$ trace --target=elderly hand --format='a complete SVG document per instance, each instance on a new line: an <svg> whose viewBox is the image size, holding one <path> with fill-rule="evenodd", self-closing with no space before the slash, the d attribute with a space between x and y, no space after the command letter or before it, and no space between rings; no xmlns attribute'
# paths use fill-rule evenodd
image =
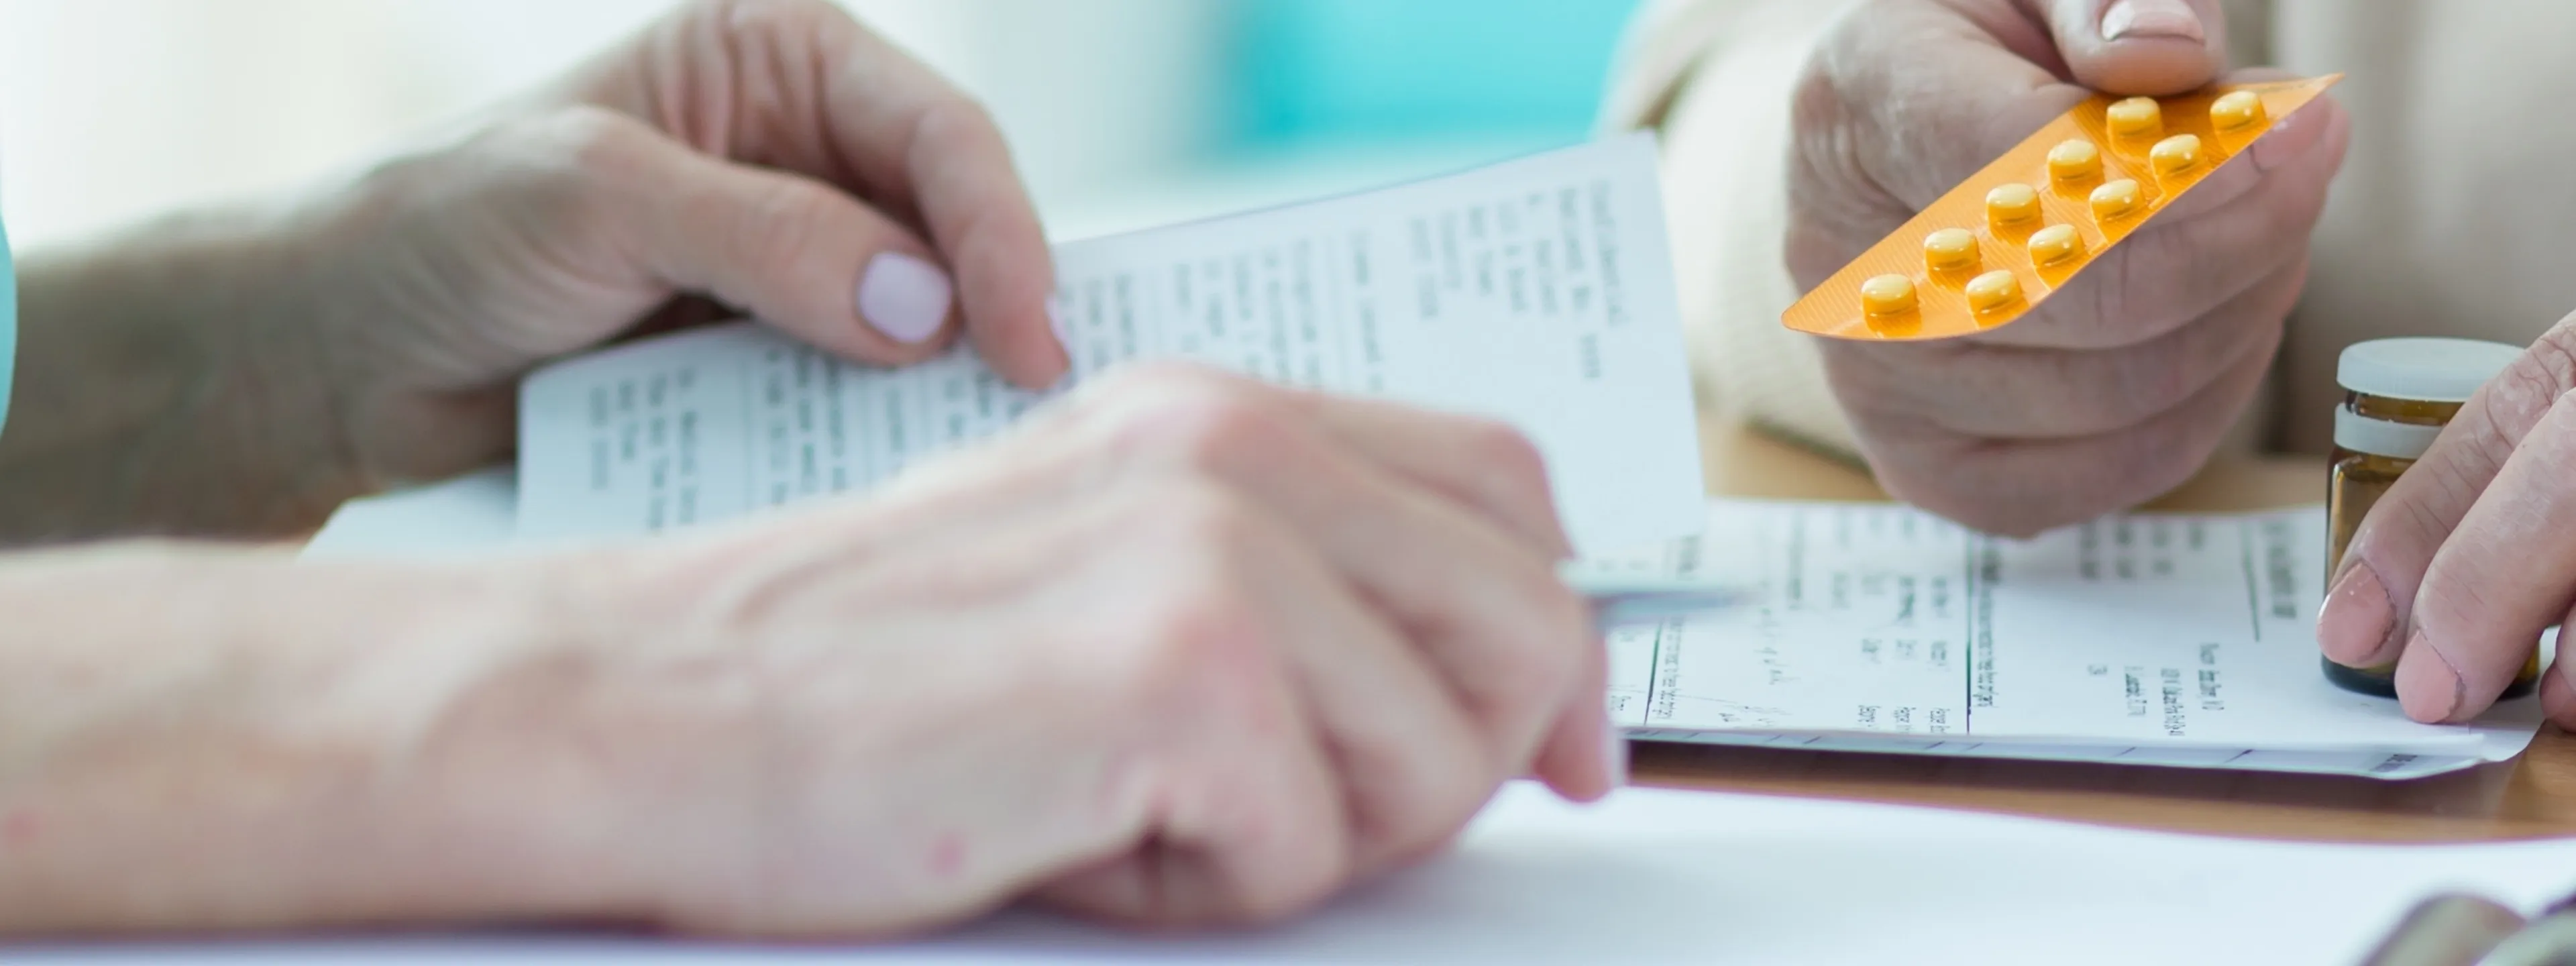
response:
<svg viewBox="0 0 2576 966"><path fill-rule="evenodd" d="M2427 453L2377 501L2350 542L2320 617L2318 638L2325 655L2349 667L2373 667L2396 661L2396 689L2407 715L2427 723L2464 721L2489 707L2527 663L2544 629L2566 622L2576 596L2576 451L2576 315L2563 320L2464 405ZM2541 684L2541 696L2550 718L2563 727L2576 728L2576 694L2563 655Z"/></svg>
<svg viewBox="0 0 2576 966"><path fill-rule="evenodd" d="M1200 924L1273 919L1442 846L1507 778L1534 773L1568 795L1595 798L1620 781L1621 748L1605 717L1604 655L1583 602L1554 576L1567 551L1535 449L1494 423L1284 390L1187 366L1145 366L1103 380L999 443L914 473L876 498L782 516L689 541L620 549L566 566L591 675L561 693L595 695L566 716L535 709L487 749L539 776L581 761L579 735L599 735L612 766L587 804L530 800L513 809L600 829L598 867L647 870L657 916L676 928L754 935L877 935L955 920L1023 895L1126 922ZM531 863L590 868L584 858L532 855Z"/></svg>
<svg viewBox="0 0 2576 966"><path fill-rule="evenodd" d="M2233 161L2028 317L1990 335L1926 345L1824 341L1828 376L1882 484L1899 497L1983 530L2021 535L2140 503L2182 482L2212 452L2261 384L2304 278L2309 238L2345 149L2349 120L2335 103L2322 99L2285 120L2244 158ZM1881 0L1852 10L1813 55L1797 96L1790 180L1789 267L1802 287L1812 287L2003 151L2095 90L2148 96L2183 92L2220 78L2224 25L2215 0Z"/></svg>
<svg viewBox="0 0 2576 966"><path fill-rule="evenodd" d="M1273 919L1443 847L1506 779L1534 775L1572 798L1596 798L1621 780L1624 748L1604 715L1606 658L1585 604L1555 574L1567 550L1536 449L1498 423L1281 389L1193 366L1136 366L1080 389L999 441L923 464L883 491L665 538L458 562L291 561L268 549L138 545L0 558L0 869L0 936L513 923L638 924L729 936L867 938L921 932L1024 898L1122 921L1183 926Z"/></svg>
<svg viewBox="0 0 2576 966"><path fill-rule="evenodd" d="M1049 384L1066 366L1047 319L1053 272L1043 235L998 130L979 106L825 0L700 0L458 144L389 162L321 201L307 220L300 257L349 449L369 477L385 481L443 476L506 455L512 436L512 384L530 365L629 333L713 316L702 296L755 314L818 346L856 360L899 365L935 354L962 328L985 359L1016 383Z"/></svg>

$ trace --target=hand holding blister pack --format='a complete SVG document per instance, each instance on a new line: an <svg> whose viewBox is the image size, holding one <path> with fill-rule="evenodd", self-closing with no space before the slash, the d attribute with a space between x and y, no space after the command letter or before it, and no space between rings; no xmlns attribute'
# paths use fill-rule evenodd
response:
<svg viewBox="0 0 2576 966"><path fill-rule="evenodd" d="M1801 298L1782 315L1784 324L1798 331L1851 340L1912 341L1954 338L1999 329L2026 314L2195 187L2341 78L2332 75L2313 79L2221 86L2169 98L2093 96L2050 122L1948 192Z"/></svg>

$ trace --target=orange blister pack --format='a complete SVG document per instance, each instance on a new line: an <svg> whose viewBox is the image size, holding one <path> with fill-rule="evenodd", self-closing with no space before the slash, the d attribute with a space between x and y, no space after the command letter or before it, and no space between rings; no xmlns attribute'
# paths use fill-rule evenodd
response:
<svg viewBox="0 0 2576 966"><path fill-rule="evenodd" d="M1951 338L1991 331L2022 316L2151 218L2341 78L2338 74L2314 79L2224 86L2167 98L2093 96L2054 120L1963 182L1793 304L1781 317L1789 329L1854 340L1909 341Z"/></svg>

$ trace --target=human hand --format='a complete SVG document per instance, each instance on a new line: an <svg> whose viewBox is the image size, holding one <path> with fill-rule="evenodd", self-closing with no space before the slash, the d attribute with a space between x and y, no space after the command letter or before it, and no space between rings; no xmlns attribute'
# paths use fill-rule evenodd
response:
<svg viewBox="0 0 2576 966"><path fill-rule="evenodd" d="M2349 119L2336 103L2323 98L2285 120L2243 159L2230 163L2024 319L1989 335L1922 344L1821 341L1826 372L1879 479L1894 495L1982 530L2023 535L2136 504L2178 485L2204 462L2260 385L2305 277L2309 236L2346 148ZM2225 27L2215 0L1881 0L1851 11L1812 55L1795 102L1787 260L1800 287L1809 289L2039 126L2095 91L2164 96L2221 80L2263 80L2258 70L2221 75Z"/></svg>
<svg viewBox="0 0 2576 966"><path fill-rule="evenodd" d="M934 355L962 329L989 364L1024 387L1051 384L1067 365L1049 324L1047 300L1054 282L1048 246L998 130L980 106L825 0L698 0L459 143L392 161L310 206L296 259L324 353L349 449L366 477L384 481L441 477L502 457L510 447L514 380L531 365L632 332L713 319L724 302L847 358L897 366Z"/></svg>
<svg viewBox="0 0 2576 966"><path fill-rule="evenodd" d="M2576 600L2576 543L2566 539L2576 514L2576 387L2576 314L2562 320L2463 406L2428 451L2377 500L2349 543L2319 618L2318 640L2326 656L2349 667L2375 667L2396 661L2395 684L2404 712L2421 722L2462 722L2489 708L2529 661L2544 629L2565 623ZM2541 681L2542 706L2560 727L2576 728L2576 694L2562 658Z"/></svg>
<svg viewBox="0 0 2576 966"><path fill-rule="evenodd" d="M1507 778L1533 774L1577 799L1602 795L1622 779L1624 748L1605 719L1605 656L1585 606L1553 569L1568 552L1536 450L1495 423L1291 391L1176 364L1131 369L1089 386L992 445L918 468L874 498L756 520L721 532L546 563L575 588L563 609L583 656L529 664L590 670L523 692L531 710L497 713L488 745L514 764L433 800L553 793L563 786L505 776L586 774L587 795L480 804L536 828L581 828L572 848L523 848L527 862L614 884L668 926L727 934L877 936L957 920L1023 895L1084 913L1154 925L1274 918L1442 846Z"/></svg>

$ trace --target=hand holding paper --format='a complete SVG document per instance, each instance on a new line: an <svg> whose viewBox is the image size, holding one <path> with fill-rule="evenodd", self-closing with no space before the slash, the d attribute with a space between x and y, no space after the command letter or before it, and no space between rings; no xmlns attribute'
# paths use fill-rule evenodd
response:
<svg viewBox="0 0 2576 966"><path fill-rule="evenodd" d="M1702 522L1696 423L1662 222L1652 137L1632 135L1420 183L1300 206L1058 246L1056 299L1067 325L1075 383L1136 358L1185 358L1287 385L1498 418L1523 432L1546 458L1558 508L1578 550L1596 556L1692 534ZM653 532L874 485L931 456L992 434L1053 395L1018 391L963 351L902 370L861 369L749 323L630 345L554 366L533 376L522 389L519 531L531 540Z"/></svg>

